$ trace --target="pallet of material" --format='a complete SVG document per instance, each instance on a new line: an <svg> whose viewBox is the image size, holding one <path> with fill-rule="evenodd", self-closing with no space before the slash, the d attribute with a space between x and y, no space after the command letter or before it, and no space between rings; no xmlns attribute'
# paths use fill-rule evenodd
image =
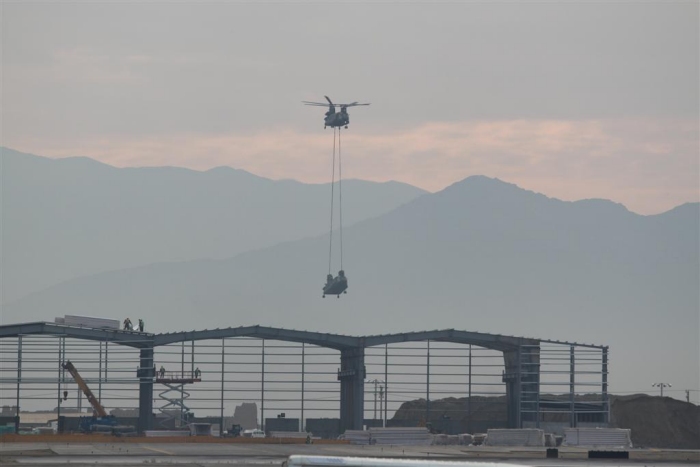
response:
<svg viewBox="0 0 700 467"><path fill-rule="evenodd" d="M301 432L275 431L270 431L270 438L291 438L298 439L296 438L305 439L309 437L313 438L313 433Z"/></svg>
<svg viewBox="0 0 700 467"><path fill-rule="evenodd" d="M632 447L631 436L631 430L618 428L569 428L564 430L564 438L563 445L568 446L600 447L627 449Z"/></svg>
<svg viewBox="0 0 700 467"><path fill-rule="evenodd" d="M545 440L544 431L540 429L488 429L484 444L490 446L528 446L545 447Z"/></svg>
<svg viewBox="0 0 700 467"><path fill-rule="evenodd" d="M103 318L92 317L72 315L66 315L63 317L55 317L55 323L70 326L93 328L100 329L120 329L120 324L119 320Z"/></svg>
<svg viewBox="0 0 700 467"><path fill-rule="evenodd" d="M384 445L422 445L427 446L432 444L432 436L426 427L418 427L414 428L408 427L392 427L390 428L373 428L369 430L371 444Z"/></svg>

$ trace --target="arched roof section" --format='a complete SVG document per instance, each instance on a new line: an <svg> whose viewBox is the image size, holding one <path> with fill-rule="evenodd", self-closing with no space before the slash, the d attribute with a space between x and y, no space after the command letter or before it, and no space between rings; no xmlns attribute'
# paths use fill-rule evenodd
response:
<svg viewBox="0 0 700 467"><path fill-rule="evenodd" d="M370 347L388 344L393 344L403 342L413 342L429 340L465 344L471 344L486 348L503 351L515 350L521 345L538 345L540 341L536 339L463 331L452 329L440 330L414 332L369 336L362 338L364 347Z"/></svg>
<svg viewBox="0 0 700 467"><path fill-rule="evenodd" d="M75 326L71 326L42 322L35 322L33 323L24 323L5 325L0 326L0 338L16 337L27 335L47 335L97 341L105 341L137 348L152 347L154 334L118 330L114 329L101 329Z"/></svg>
<svg viewBox="0 0 700 467"><path fill-rule="evenodd" d="M231 337L247 337L303 343L341 350L349 348L356 348L360 343L360 338L356 337L336 334L302 331L260 326L247 326L249 327L226 328L220 329L159 334L154 337L154 347L178 342L215 339Z"/></svg>
<svg viewBox="0 0 700 467"><path fill-rule="evenodd" d="M512 351L523 345L538 345L542 342L597 348L607 348L599 345L537 339L449 329L366 336L353 336L328 333L304 331L262 326L248 326L196 331L155 334L113 329L100 329L41 322L0 325L0 338L17 337L23 335L46 335L107 342L138 348L156 347L173 343L234 337L248 337L310 344L340 350L363 348L404 342L437 341L476 345L485 348L503 351Z"/></svg>

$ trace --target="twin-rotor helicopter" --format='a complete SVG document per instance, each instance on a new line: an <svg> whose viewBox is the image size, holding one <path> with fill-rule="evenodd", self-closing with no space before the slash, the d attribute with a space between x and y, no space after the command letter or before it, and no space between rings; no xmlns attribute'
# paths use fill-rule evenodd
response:
<svg viewBox="0 0 700 467"><path fill-rule="evenodd" d="M338 180L339 202L342 202L341 187L341 175L340 130L342 126L347 130L350 119L347 111L348 107L361 106L367 106L371 104L354 102L347 104L334 104L328 96L324 96L328 103L302 101L303 104L313 106L328 106L328 110L325 114L324 123L324 129L330 126L332 128L338 128L337 140L338 142ZM333 209L334 197L333 190L331 190L331 223L329 235L329 268L326 283L323 287L323 298L327 295L335 295L339 298L343 294L347 293L348 283L347 277L343 269L342 214L342 205L340 206L340 269L336 278L331 273L332 252L333 240ZM333 148L333 174L331 178L331 186L333 187L335 183L336 135L334 129ZM340 106L340 112L336 112L336 106Z"/></svg>
<svg viewBox="0 0 700 467"><path fill-rule="evenodd" d="M347 104L334 104L328 96L324 96L328 103L302 101L305 105L316 106L327 106L329 110L325 113L324 124L324 129L328 127L335 128L343 127L347 130L349 122L349 115L347 111L347 107L362 106L367 106L371 104L367 103L361 103L355 102ZM340 112L336 112L336 106L340 106Z"/></svg>

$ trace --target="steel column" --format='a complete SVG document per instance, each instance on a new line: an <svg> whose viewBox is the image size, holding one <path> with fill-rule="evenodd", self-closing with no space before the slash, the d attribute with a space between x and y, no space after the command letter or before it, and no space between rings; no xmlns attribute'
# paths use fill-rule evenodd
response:
<svg viewBox="0 0 700 467"><path fill-rule="evenodd" d="M300 431L306 431L304 428L304 415L305 383L305 343L302 342L301 365L301 414L300 427Z"/></svg>
<svg viewBox="0 0 700 467"><path fill-rule="evenodd" d="M264 409L265 393L265 339L262 339L261 356L262 354L261 377L261 423L260 425L263 432L265 429Z"/></svg>
<svg viewBox="0 0 700 467"><path fill-rule="evenodd" d="M608 396L608 347L604 347L602 351L602 394L604 406L604 423L607 425L609 422L610 406Z"/></svg>
<svg viewBox="0 0 700 467"><path fill-rule="evenodd" d="M139 368L137 372L137 376L139 381L139 409L138 432L142 434L147 430L151 430L153 426L153 387L155 374L154 359L154 352L153 347L140 348L140 353Z"/></svg>
<svg viewBox="0 0 700 467"><path fill-rule="evenodd" d="M57 412L58 426L61 427L60 421L61 413L61 391L62 371L64 371L62 365L63 354L62 341L63 338L59 338L58 343L58 401ZM60 428L58 431L60 432Z"/></svg>
<svg viewBox="0 0 700 467"><path fill-rule="evenodd" d="M337 378L341 385L340 413L341 433L348 429L357 430L363 429L364 414L364 380L366 376L366 371L364 363L364 347L355 347L341 350L341 366L338 372Z"/></svg>
<svg viewBox="0 0 700 467"><path fill-rule="evenodd" d="M220 425L219 436L223 438L224 428L224 387L225 365L225 339L222 339L221 360L221 388L220 421Z"/></svg>
<svg viewBox="0 0 700 467"><path fill-rule="evenodd" d="M572 344L570 347L570 413L570 427L576 427L577 422L576 418L575 407L575 348Z"/></svg>
<svg viewBox="0 0 700 467"><path fill-rule="evenodd" d="M383 418L383 427L385 427L388 415L388 357L388 344L385 344L385 380L384 378L385 385L385 390L384 394L385 400Z"/></svg>
<svg viewBox="0 0 700 467"><path fill-rule="evenodd" d="M471 434L472 419L471 415L472 403L471 405L472 399L472 346L470 343L469 347L468 362L468 388L467 411L467 429Z"/></svg>
<svg viewBox="0 0 700 467"><path fill-rule="evenodd" d="M22 338L21 334L18 338L18 344L17 357L18 361L17 374L17 382L16 401L15 424L15 433L19 434L20 414L20 394L21 390L20 387L21 383L22 363Z"/></svg>
<svg viewBox="0 0 700 467"><path fill-rule="evenodd" d="M425 417L426 424L430 419L430 340L427 340L427 352L426 359L427 357L426 370L426 419Z"/></svg>
<svg viewBox="0 0 700 467"><path fill-rule="evenodd" d="M185 419L184 404L184 384L182 387L181 399L180 412L181 410L180 419L180 425L181 427L184 419ZM185 378L184 377L184 349L185 343L186 342L182 341L181 346L181 377Z"/></svg>
<svg viewBox="0 0 700 467"><path fill-rule="evenodd" d="M100 340L99 345L99 351L98 384L98 401L102 404L101 392L102 388L102 343Z"/></svg>
<svg viewBox="0 0 700 467"><path fill-rule="evenodd" d="M518 346L517 353L517 363L516 384L517 406L516 404L517 412L517 423L517 428L522 428L521 397L522 399L522 346Z"/></svg>

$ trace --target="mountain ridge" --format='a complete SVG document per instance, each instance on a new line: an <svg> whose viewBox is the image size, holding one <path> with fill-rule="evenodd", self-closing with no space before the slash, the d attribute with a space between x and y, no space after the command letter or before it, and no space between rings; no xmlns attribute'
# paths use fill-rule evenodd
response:
<svg viewBox="0 0 700 467"><path fill-rule="evenodd" d="M3 275L5 303L74 277L155 262L228 257L238 253L320 233L327 230L330 190L327 185L275 181L233 168L198 171L175 167L118 168L84 157L52 159L2 148L0 169L3 183ZM381 214L424 193L421 189L405 184L386 184L348 179L344 185L347 196L345 214L348 223Z"/></svg>

